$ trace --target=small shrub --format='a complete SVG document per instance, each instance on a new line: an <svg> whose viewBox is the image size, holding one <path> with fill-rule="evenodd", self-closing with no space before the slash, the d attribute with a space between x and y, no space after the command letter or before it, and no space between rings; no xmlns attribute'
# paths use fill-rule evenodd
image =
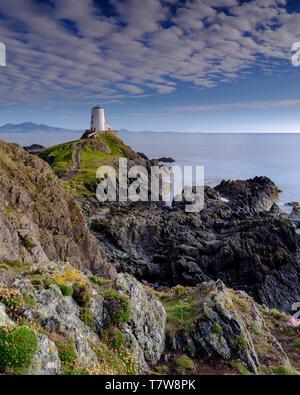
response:
<svg viewBox="0 0 300 395"><path fill-rule="evenodd" d="M295 342L294 340L293 347L298 348L300 348L300 340L296 340Z"/></svg>
<svg viewBox="0 0 300 395"><path fill-rule="evenodd" d="M31 282L35 289L38 290L42 290L44 287L44 283L42 279L40 278L34 278Z"/></svg>
<svg viewBox="0 0 300 395"><path fill-rule="evenodd" d="M217 334L221 335L223 331L219 323L218 322L214 322L212 326L213 332Z"/></svg>
<svg viewBox="0 0 300 395"><path fill-rule="evenodd" d="M292 336L294 335L296 331L300 329L300 320L293 317L292 317L287 321L285 322L280 325L280 330L284 333L290 336Z"/></svg>
<svg viewBox="0 0 300 395"><path fill-rule="evenodd" d="M107 310L111 320L112 324L118 326L125 322L128 322L130 319L130 305L128 297L122 296L117 293L117 291L107 291L105 295L105 306Z"/></svg>
<svg viewBox="0 0 300 395"><path fill-rule="evenodd" d="M185 374L187 370L192 370L195 368L194 363L188 356L184 355L183 355L177 359L177 370L178 374L183 375Z"/></svg>
<svg viewBox="0 0 300 395"><path fill-rule="evenodd" d="M34 309L36 307L36 303L32 297L31 297L26 291L23 295L24 302L32 309Z"/></svg>
<svg viewBox="0 0 300 395"><path fill-rule="evenodd" d="M2 302L6 307L9 312L13 314L19 314L23 308L24 306L24 301L23 296L20 291L16 289L11 289L5 288L0 290L0 302Z"/></svg>
<svg viewBox="0 0 300 395"><path fill-rule="evenodd" d="M108 284L111 281L109 280L101 279L97 277L93 276L92 276L88 278L90 279L89 280L95 284L101 286Z"/></svg>
<svg viewBox="0 0 300 395"><path fill-rule="evenodd" d="M42 275L46 272L42 269L40 268L38 268L32 272L32 274L37 275Z"/></svg>
<svg viewBox="0 0 300 395"><path fill-rule="evenodd" d="M248 311L248 306L246 305L247 304L239 300L237 300L237 303L241 309L243 313L247 313Z"/></svg>
<svg viewBox="0 0 300 395"><path fill-rule="evenodd" d="M18 273L22 273L30 269L30 264L24 263L19 262L21 261L5 259L3 262L1 261L2 264L3 263L8 266L16 272Z"/></svg>
<svg viewBox="0 0 300 395"><path fill-rule="evenodd" d="M73 286L73 297L78 304L82 307L90 307L91 303L91 295L90 291L86 286L75 283Z"/></svg>
<svg viewBox="0 0 300 395"><path fill-rule="evenodd" d="M87 370L78 368L74 368L73 366L66 366L64 370L61 373L62 376L74 376L89 375L89 372Z"/></svg>
<svg viewBox="0 0 300 395"><path fill-rule="evenodd" d="M82 307L80 311L80 317L81 321L82 321L87 325L91 327L93 326L94 318L90 310L86 307Z"/></svg>
<svg viewBox="0 0 300 395"><path fill-rule="evenodd" d="M169 370L170 369L166 366L164 365L160 365L156 367L158 374L163 375L167 374Z"/></svg>
<svg viewBox="0 0 300 395"><path fill-rule="evenodd" d="M123 335L119 329L115 327L111 327L107 329L106 329L102 332L101 337L102 340L109 348L114 349L118 349L125 344L125 341Z"/></svg>
<svg viewBox="0 0 300 395"><path fill-rule="evenodd" d="M138 366L137 362L135 358L124 346L120 347L117 351L108 349L106 345L101 343L94 347L94 351L96 352L98 361L99 363L91 369L89 369L89 373L93 375L137 375Z"/></svg>
<svg viewBox="0 0 300 395"><path fill-rule="evenodd" d="M177 298L180 299L184 298L188 296L188 292L185 287L181 286L182 285L177 285L177 286L172 289L172 290Z"/></svg>
<svg viewBox="0 0 300 395"><path fill-rule="evenodd" d="M26 238L22 241L23 246L28 250L30 251L34 248L34 244L33 243L30 239Z"/></svg>
<svg viewBox="0 0 300 395"><path fill-rule="evenodd" d="M52 333L50 337L53 342L54 342L56 346L58 351L59 357L62 363L67 364L73 365L75 362L77 358L74 346L71 341L70 341L65 337L61 335L54 333Z"/></svg>
<svg viewBox="0 0 300 395"><path fill-rule="evenodd" d="M276 375L298 375L298 373L294 370L290 368L282 366L278 366L280 367L274 367L271 369L273 374Z"/></svg>
<svg viewBox="0 0 300 395"><path fill-rule="evenodd" d="M236 346L237 350L237 351L241 352L242 350L246 348L247 344L247 343L246 339L242 336L240 336L237 340Z"/></svg>
<svg viewBox="0 0 300 395"><path fill-rule="evenodd" d="M23 325L15 327L4 327L0 328L0 373L7 373L11 372L15 374L24 374L30 365L31 360L36 353L38 344L37 337L34 331Z"/></svg>
<svg viewBox="0 0 300 395"><path fill-rule="evenodd" d="M233 361L233 364L237 370L241 375L251 375L251 374L245 365L245 364L239 361L235 361L234 363Z"/></svg>
<svg viewBox="0 0 300 395"><path fill-rule="evenodd" d="M43 283L45 288L49 288L50 285L56 284L56 283L53 279L49 277L45 277L44 279L43 277Z"/></svg>
<svg viewBox="0 0 300 395"><path fill-rule="evenodd" d="M64 284L60 284L59 287L61 291L64 296L72 296L73 292L73 288L70 286L68 286Z"/></svg>

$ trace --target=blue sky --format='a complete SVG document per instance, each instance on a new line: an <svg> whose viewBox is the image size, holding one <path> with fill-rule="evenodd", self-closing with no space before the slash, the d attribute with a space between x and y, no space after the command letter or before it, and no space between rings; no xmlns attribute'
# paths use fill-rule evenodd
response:
<svg viewBox="0 0 300 395"><path fill-rule="evenodd" d="M84 129L89 126L90 108L99 103L105 107L107 120L118 129L193 132L300 132L300 68L291 64L292 43L300 41L300 2L296 0L115 0L0 0L0 39L7 47L7 67L0 67L0 124L30 121L74 129Z"/></svg>

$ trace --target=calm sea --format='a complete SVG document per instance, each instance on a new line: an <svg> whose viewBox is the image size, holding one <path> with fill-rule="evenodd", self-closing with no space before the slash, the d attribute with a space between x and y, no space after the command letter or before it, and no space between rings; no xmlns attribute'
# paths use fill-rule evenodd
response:
<svg viewBox="0 0 300 395"><path fill-rule="evenodd" d="M257 176L266 176L272 179L282 191L279 202L280 206L291 201L300 201L300 134L210 134L174 133L122 133L121 138L136 151L143 152L150 158L158 158L164 156L170 156L175 159L177 165L205 166L205 182L209 185L216 185L223 179L245 179ZM81 134L70 133L66 134L9 134L0 134L0 138L6 141L18 143L22 145L30 145L34 143L49 146L78 139Z"/></svg>

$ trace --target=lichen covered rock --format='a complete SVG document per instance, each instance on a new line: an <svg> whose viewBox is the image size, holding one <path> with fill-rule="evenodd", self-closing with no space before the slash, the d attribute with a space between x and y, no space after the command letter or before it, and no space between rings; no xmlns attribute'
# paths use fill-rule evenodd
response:
<svg viewBox="0 0 300 395"><path fill-rule="evenodd" d="M41 334L37 334L38 340L38 348L36 353L33 359L32 359L30 368L28 374L31 375L56 375L60 373L61 367L61 362L59 358L58 351L55 344L49 340L47 336Z"/></svg>
<svg viewBox="0 0 300 395"><path fill-rule="evenodd" d="M122 330L125 336L133 347L141 369L145 369L145 362L155 364L159 361L165 346L165 331L167 315L162 305L159 301L151 292L147 290L133 277L127 274L119 274L116 279L116 290L122 295L129 296L131 311L131 315L130 326L126 326Z"/></svg>

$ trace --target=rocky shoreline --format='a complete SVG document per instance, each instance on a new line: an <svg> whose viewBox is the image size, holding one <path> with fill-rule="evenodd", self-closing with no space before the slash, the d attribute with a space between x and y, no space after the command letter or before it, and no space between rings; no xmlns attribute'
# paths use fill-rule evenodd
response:
<svg viewBox="0 0 300 395"><path fill-rule="evenodd" d="M205 187L205 208L199 213L185 213L185 201L167 206L160 202L99 203L92 193L72 195L66 190L67 180L63 183L44 160L27 152L17 145L0 142L0 184L1 188L0 239L0 374L61 375L198 374L299 374L300 362L297 350L300 332L300 322L290 316L293 303L300 301L299 224L299 205L293 201L291 214L282 213L276 204L279 190L269 178L259 177L243 181L222 181L216 188ZM120 143L129 167L139 163L150 168L151 161ZM97 142L95 150L102 149L101 143Z"/></svg>
<svg viewBox="0 0 300 395"><path fill-rule="evenodd" d="M165 207L161 204L151 203L143 203L114 206L114 210L101 217L86 218L104 251L106 259L120 272L127 272L157 288L164 286L171 287L177 285L194 286L204 281L221 279L229 287L247 292L259 303L290 313L293 304L300 299L299 235L296 233L298 205L290 215L283 214L276 204L278 189L272 181L264 177L258 177L245 181L222 181L216 188L205 187L205 207L201 213L185 213L183 203L173 202L172 207ZM90 202L89 212L99 212L99 206L97 202Z"/></svg>

